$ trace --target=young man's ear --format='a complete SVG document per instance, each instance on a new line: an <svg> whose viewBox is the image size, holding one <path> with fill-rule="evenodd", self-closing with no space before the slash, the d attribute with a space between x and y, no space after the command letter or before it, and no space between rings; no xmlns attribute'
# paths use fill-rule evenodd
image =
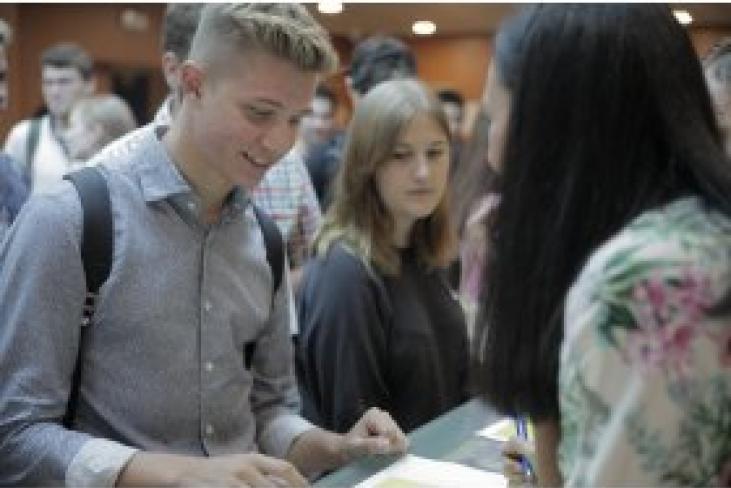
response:
<svg viewBox="0 0 731 488"><path fill-rule="evenodd" d="M192 95L197 98L201 97L204 74L203 70L194 61L187 60L180 65L180 91L183 98L184 98L188 95Z"/></svg>

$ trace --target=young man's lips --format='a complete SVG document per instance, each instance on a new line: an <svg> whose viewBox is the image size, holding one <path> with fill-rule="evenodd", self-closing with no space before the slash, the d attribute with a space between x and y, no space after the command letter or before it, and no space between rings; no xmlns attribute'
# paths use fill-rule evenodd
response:
<svg viewBox="0 0 731 488"><path fill-rule="evenodd" d="M241 152L242 156L246 159L253 165L260 168L267 168L271 166L268 162L262 163L255 159L249 156L246 152Z"/></svg>

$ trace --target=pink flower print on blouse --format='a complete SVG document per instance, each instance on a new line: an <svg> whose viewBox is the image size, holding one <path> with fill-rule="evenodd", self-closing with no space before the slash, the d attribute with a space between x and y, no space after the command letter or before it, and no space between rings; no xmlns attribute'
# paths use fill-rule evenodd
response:
<svg viewBox="0 0 731 488"><path fill-rule="evenodd" d="M639 282L632 292L633 310L637 328L629 331L626 347L626 354L629 361L647 369L663 369L671 371L682 377L689 371L691 358L690 351L692 342L698 333L705 312L712 303L712 297L709 280L691 269L686 269L680 279L676 278L667 278L657 274Z"/></svg>

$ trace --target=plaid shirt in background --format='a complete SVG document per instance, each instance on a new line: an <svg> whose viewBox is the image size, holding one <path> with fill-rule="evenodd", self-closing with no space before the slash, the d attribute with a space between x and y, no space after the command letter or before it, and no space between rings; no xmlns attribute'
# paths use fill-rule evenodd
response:
<svg viewBox="0 0 731 488"><path fill-rule="evenodd" d="M295 151L290 151L285 157L268 170L262 180L252 193L252 201L266 213L273 218L281 231L286 245L288 261L292 268L300 267L308 257L309 247L322 220L321 210L307 170L301 157Z"/></svg>

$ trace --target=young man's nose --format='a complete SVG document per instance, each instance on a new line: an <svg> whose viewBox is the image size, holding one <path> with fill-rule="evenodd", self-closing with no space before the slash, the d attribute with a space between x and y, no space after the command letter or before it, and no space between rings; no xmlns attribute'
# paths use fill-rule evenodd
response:
<svg viewBox="0 0 731 488"><path fill-rule="evenodd" d="M61 92L62 87L59 83L51 82L47 83L45 83L44 88L45 92L50 95L56 95Z"/></svg>

